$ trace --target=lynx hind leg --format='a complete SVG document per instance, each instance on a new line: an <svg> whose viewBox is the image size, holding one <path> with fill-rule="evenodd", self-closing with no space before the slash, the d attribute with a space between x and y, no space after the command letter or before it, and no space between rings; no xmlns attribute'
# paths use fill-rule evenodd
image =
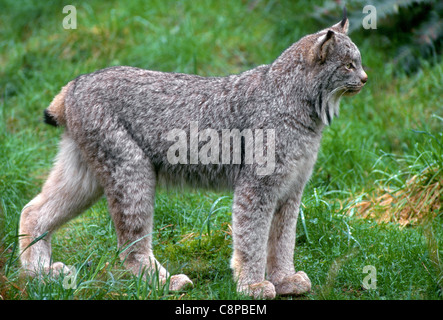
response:
<svg viewBox="0 0 443 320"><path fill-rule="evenodd" d="M187 276L182 274L170 276L168 272L155 258L152 248L152 239L156 176L153 165L133 139L124 131L116 130L105 132L106 137L101 141L106 141L106 145L98 145L97 154L104 156L95 158L100 167L96 169L100 176L108 202L109 209L116 231L120 256L126 268L135 274L143 273L149 282L156 279L163 284L169 280L169 289L177 291L193 284ZM102 152L101 148L106 149L106 153Z"/></svg>
<svg viewBox="0 0 443 320"><path fill-rule="evenodd" d="M79 149L69 135L65 133L60 144L60 149L54 166L40 193L22 209L19 228L20 240L21 262L26 273L34 276L42 272L49 273L56 275L62 271L67 272L66 266L62 262L51 263L51 235L58 227L79 214L95 202L102 195L102 190L93 173L82 159ZM38 238L42 238L33 244ZM46 233L45 237L40 237Z"/></svg>
<svg viewBox="0 0 443 320"><path fill-rule="evenodd" d="M289 200L276 211L273 217L268 243L267 274L268 278L275 286L276 294L281 295L300 295L309 292L311 288L311 282L305 272L301 271L296 272L294 266L294 256L296 229L296 225L300 201L297 198Z"/></svg>
<svg viewBox="0 0 443 320"><path fill-rule="evenodd" d="M137 161L132 161L122 166L117 167L114 172L113 177L116 184L106 188L106 192L108 199L110 213L113 219L117 235L119 247L122 251L120 256L127 268L136 275L143 271L146 278L150 281L155 281L155 279L164 284L169 280L169 290L179 291L192 284L192 282L187 276L182 274L170 276L167 270L158 262L153 253L152 246L152 239L154 204L155 182L155 174L149 163L137 163Z"/></svg>

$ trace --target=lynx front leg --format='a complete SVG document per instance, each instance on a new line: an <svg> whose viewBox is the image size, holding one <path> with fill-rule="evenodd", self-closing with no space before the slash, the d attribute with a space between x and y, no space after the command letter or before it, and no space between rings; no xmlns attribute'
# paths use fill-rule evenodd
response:
<svg viewBox="0 0 443 320"><path fill-rule="evenodd" d="M265 280L266 256L266 249L270 224L274 207L274 203L264 198L264 194L251 188L240 188L234 193L233 212L233 229L234 251L231 263L231 267L234 273L234 277L237 282L237 290L256 298L274 298L276 293L274 286L271 282Z"/></svg>
<svg viewBox="0 0 443 320"><path fill-rule="evenodd" d="M283 204L275 213L272 222L268 245L267 270L269 279L275 286L277 294L282 295L292 294L299 295L310 291L311 287L311 283L306 273L302 271L296 272L293 264L296 230L296 224L299 210L300 196L298 195Z"/></svg>

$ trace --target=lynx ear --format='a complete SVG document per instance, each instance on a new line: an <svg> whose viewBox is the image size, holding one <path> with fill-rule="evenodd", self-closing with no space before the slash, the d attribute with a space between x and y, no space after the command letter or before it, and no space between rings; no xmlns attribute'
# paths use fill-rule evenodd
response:
<svg viewBox="0 0 443 320"><path fill-rule="evenodd" d="M347 11L345 6L343 9L343 19L338 23L332 26L331 29L333 29L333 30L341 33L346 34L348 33L349 25L349 20L347 17Z"/></svg>
<svg viewBox="0 0 443 320"><path fill-rule="evenodd" d="M334 31L328 29L327 34L318 39L318 43L319 43L316 49L317 53L317 56L321 63L325 61L329 51L334 46L335 42L335 35Z"/></svg>

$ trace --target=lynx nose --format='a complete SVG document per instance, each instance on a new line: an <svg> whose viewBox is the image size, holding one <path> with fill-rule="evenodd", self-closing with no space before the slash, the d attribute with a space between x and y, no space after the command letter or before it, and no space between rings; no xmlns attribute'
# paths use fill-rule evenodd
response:
<svg viewBox="0 0 443 320"><path fill-rule="evenodd" d="M361 75L361 81L364 85L367 81L368 77L366 73L364 73L366 72L362 70Z"/></svg>

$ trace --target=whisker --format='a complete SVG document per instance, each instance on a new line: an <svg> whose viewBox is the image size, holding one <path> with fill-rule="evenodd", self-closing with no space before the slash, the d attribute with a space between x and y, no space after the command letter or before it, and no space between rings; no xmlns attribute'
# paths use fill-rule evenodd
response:
<svg viewBox="0 0 443 320"><path fill-rule="evenodd" d="M347 87L343 85L341 86L340 86L334 89L329 93L327 97L328 99L329 100L337 91L345 89L344 90L344 92L340 94L339 98L340 97L344 94L344 93L348 91Z"/></svg>

